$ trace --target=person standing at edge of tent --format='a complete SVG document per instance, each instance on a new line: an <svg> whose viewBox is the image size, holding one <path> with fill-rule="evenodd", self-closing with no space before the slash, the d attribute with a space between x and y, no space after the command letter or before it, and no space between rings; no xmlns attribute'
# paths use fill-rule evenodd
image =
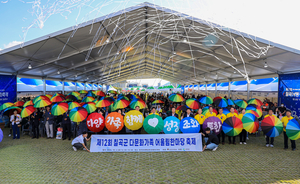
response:
<svg viewBox="0 0 300 184"><path fill-rule="evenodd" d="M235 117L238 118L238 116L234 111L234 107L230 107L230 113L227 114L227 118L231 117ZM234 135L233 137L233 142L232 142L235 146L236 145L235 141L236 137ZM228 136L229 144L231 144L231 137L232 136Z"/></svg>
<svg viewBox="0 0 300 184"><path fill-rule="evenodd" d="M291 110L286 110L286 116L283 117L281 121L282 121L284 129L283 127L283 129L284 133L283 131L284 137L284 149L288 149L288 139L289 139L286 133L286 128L287 124L290 120L294 119L291 115ZM291 143L292 151L295 151L296 149L296 145L295 140L291 140Z"/></svg>
<svg viewBox="0 0 300 184"><path fill-rule="evenodd" d="M239 136L240 138L240 144L248 144L246 143L247 131L244 129L243 129ZM245 113L245 109L242 109L241 113L238 115L239 118L242 122L242 119Z"/></svg>
<svg viewBox="0 0 300 184"><path fill-rule="evenodd" d="M266 147L270 147L269 146L273 148L274 146L274 137L271 137L271 143L270 141L270 137L268 136L266 136ZM263 117L266 118L270 116L273 116L277 118L273 113L273 110L272 109L268 109L268 114Z"/></svg>
<svg viewBox="0 0 300 184"><path fill-rule="evenodd" d="M211 105L209 108L209 113L208 111L205 115L205 118L212 117L216 117L217 116L215 112L213 112L213 108Z"/></svg>
<svg viewBox="0 0 300 184"><path fill-rule="evenodd" d="M17 110L14 110L13 113L10 118L10 121L12 125L13 133L13 139L20 139L20 130L18 126L21 120L21 119L20 115L19 115Z"/></svg>
<svg viewBox="0 0 300 184"><path fill-rule="evenodd" d="M223 114L223 109L221 108L217 111L219 111L219 114L216 116L222 121L222 125L223 123L227 117L225 116L227 115ZM225 134L222 130L218 135L219 141L220 143L221 138L220 140L220 136L222 136L222 145L226 144L225 143Z"/></svg>
<svg viewBox="0 0 300 184"><path fill-rule="evenodd" d="M51 138L52 140L53 138L53 130L54 116L55 115L51 114L50 106L48 106L47 105L46 110L44 114L44 120L46 129L47 139Z"/></svg>

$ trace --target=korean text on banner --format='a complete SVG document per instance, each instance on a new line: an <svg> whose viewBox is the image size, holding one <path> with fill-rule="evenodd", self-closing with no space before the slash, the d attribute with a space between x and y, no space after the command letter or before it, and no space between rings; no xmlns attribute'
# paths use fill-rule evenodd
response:
<svg viewBox="0 0 300 184"><path fill-rule="evenodd" d="M147 152L180 151L202 151L202 138L201 134L197 133L191 134L157 134L151 135L147 134L143 135L92 135L90 150L92 152Z"/></svg>

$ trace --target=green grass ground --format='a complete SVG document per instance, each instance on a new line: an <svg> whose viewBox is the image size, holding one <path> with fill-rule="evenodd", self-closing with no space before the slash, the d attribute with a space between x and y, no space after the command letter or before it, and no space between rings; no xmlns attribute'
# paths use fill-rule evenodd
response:
<svg viewBox="0 0 300 184"><path fill-rule="evenodd" d="M164 152L142 153L89 153L85 151L80 151L74 152L71 145L71 141L65 140L32 139L27 135L21 136L21 140L13 140L8 135L8 129L4 129L4 139L0 144L0 183L108 183L300 183L300 150L293 151L283 149L283 134L275 138L275 148L269 148L265 147L264 136L256 137L251 135L247 145L220 145L217 151L193 152Z"/></svg>

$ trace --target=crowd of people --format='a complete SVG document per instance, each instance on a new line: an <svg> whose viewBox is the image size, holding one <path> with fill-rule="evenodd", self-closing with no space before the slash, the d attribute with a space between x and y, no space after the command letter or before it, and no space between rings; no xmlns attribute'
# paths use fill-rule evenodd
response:
<svg viewBox="0 0 300 184"><path fill-rule="evenodd" d="M51 112L51 106L46 106L48 107L37 109L24 121L16 111L11 115L10 120L11 130L13 130L13 139L20 139L20 133L19 128L22 120L23 124L23 128L31 127L32 135L32 139L38 139L40 135L49 139L54 139L55 137L57 128L61 128L63 130L62 135L62 140L75 138L72 142L73 148L76 151L81 148L89 151L86 146L86 141L90 140L90 135L95 133L88 130L85 120L77 124L77 123L71 121L69 115L69 111L68 111L60 116L54 116ZM223 122L230 117L236 117L241 119L245 113L245 109L240 108L237 106L229 106L227 107L230 112L226 116L223 112L223 109L218 107L213 104L209 106L209 110L204 116L202 113L202 109L206 106L203 106L198 109L192 109L188 108L183 110L177 110L178 107L185 104L185 101L178 103L170 101L167 95L153 93L152 95L148 95L140 94L141 98L145 100L148 108L142 109L138 106L134 109L143 113L144 117L152 114L156 114L160 116L164 119L169 116L174 116L180 120L186 117L190 117L194 118L198 113L199 115L197 120L201 126L207 117L218 117ZM288 138L285 132L285 128L289 120L294 119L291 115L291 111L285 108L282 103L279 108L275 102L274 104L267 100L265 100L262 107L261 107L265 115L260 118L259 121L269 116L275 116L282 119L284 130L284 149L288 149ZM205 130L201 129L200 132L204 137L204 149L210 149L214 151L217 149L220 143L223 145L226 143L225 138L228 137L228 144L232 144L236 145L236 137L227 136L222 130L217 136L211 128L206 128ZM116 134L141 134L143 131L143 127L138 130L132 131L128 129L124 126L122 130ZM239 140L240 144L247 144L248 134L244 129L239 135ZM110 113L109 108L98 108L95 112L102 114L104 118ZM274 138L266 137L266 147L274 147ZM122 109L118 109L115 111L124 116L128 111L133 110L129 107ZM203 96L189 96L187 94L183 95L184 99L194 98L199 99ZM101 131L96 134L114 134L105 128ZM162 100L164 103L152 105L152 100ZM296 149L296 145L295 141L291 140L292 151ZM213 112L217 109L217 113ZM43 132L47 132L45 136Z"/></svg>

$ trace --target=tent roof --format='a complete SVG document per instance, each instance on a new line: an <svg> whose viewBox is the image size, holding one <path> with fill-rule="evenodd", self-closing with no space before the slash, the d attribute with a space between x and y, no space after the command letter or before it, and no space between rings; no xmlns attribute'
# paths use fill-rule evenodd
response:
<svg viewBox="0 0 300 184"><path fill-rule="evenodd" d="M104 84L112 84L134 78L161 78L179 84L222 82L232 80L245 80L243 74L247 74L251 79L277 76L278 74L299 72L296 66L300 58L300 51L274 43L209 22L149 3L144 3L78 25L26 42L21 46L15 46L0 51L0 61L1 65L0 72L4 74L13 74L22 77L40 78L52 80L77 81ZM27 69L30 62L32 69ZM263 67L267 61L268 67ZM240 49L235 49L238 44Z"/></svg>

